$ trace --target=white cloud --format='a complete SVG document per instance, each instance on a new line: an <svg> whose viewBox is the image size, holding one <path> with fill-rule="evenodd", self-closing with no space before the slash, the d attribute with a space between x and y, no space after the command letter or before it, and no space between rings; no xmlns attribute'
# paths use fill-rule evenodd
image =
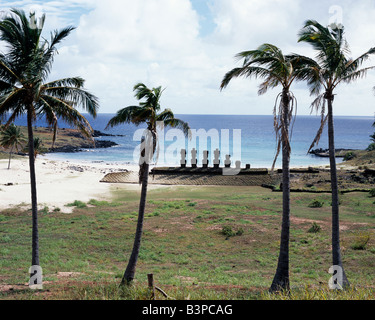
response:
<svg viewBox="0 0 375 320"><path fill-rule="evenodd" d="M214 35L217 42L228 45L236 44L245 47L250 45L255 46L265 42L274 42L281 39L284 43L290 36L289 32L292 19L299 10L299 1L291 0L254 0L250 1L236 0L229 1L225 0L216 0L212 7L215 17L215 22L217 26Z"/></svg>
<svg viewBox="0 0 375 320"><path fill-rule="evenodd" d="M73 68L77 71L81 71L83 76L88 79L87 84L94 92L98 92L103 107L115 111L118 106L134 103L132 88L136 82L144 82L150 86L158 86L169 87L165 96L189 91L189 83L194 86L194 81L198 81L196 71L201 60L205 58L199 37L199 29L198 16L188 0L149 0L135 1L111 0L106 2L98 1L94 10L81 16L74 38L72 46L60 51L60 56L56 61L59 69L66 69L64 62L68 59L73 62ZM114 91L111 94L109 88Z"/></svg>
<svg viewBox="0 0 375 320"><path fill-rule="evenodd" d="M226 90L220 93L219 86L225 73L237 65L233 56L240 51L255 48L265 42L273 43L281 48L284 53L294 52L315 56L308 44L297 44L297 34L306 19L315 19L324 24L328 24L333 14L329 10L338 1L272 0L206 0L211 11L209 15L195 11L203 6L196 1L182 0L63 0L58 1L40 0L0 1L0 10L6 10L14 6L47 14L46 32L73 24L77 28L60 47L51 76L55 78L79 75L87 80L86 87L101 99L101 112L115 112L121 107L136 103L131 89L138 81L150 86L162 86L166 88L162 101L166 107L170 107L177 113L205 113L270 114L278 88L261 97L256 96L259 81L244 79L234 79ZM354 57L375 45L371 31L375 29L375 6L373 0L356 1L342 0L339 4L342 9L342 18ZM373 115L375 99L371 90L375 83L375 71L369 73L367 78L359 80L356 84L340 86L335 102L337 114ZM308 114L311 100L304 84L297 84L293 88L299 100L299 114Z"/></svg>
<svg viewBox="0 0 375 320"><path fill-rule="evenodd" d="M185 0L143 0L139 1L123 0L111 0L107 1L98 1L95 9L81 18L77 33L77 39L84 53L93 52L100 56L121 57L121 59L149 60L170 60L181 54L188 54L194 50L195 40L198 35L198 18L189 1Z"/></svg>

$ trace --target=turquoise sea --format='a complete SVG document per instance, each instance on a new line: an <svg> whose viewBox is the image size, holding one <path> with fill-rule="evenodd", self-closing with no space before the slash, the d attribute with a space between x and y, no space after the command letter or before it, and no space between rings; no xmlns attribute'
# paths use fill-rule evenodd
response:
<svg viewBox="0 0 375 320"><path fill-rule="evenodd" d="M193 132L197 133L197 138L190 140L182 137L180 132L166 128L158 134L161 142L158 165L179 165L181 156L179 151L184 147L187 151L187 160L190 164L190 151L194 146L198 152L198 164L202 162L204 149L209 151L210 166L213 162L214 152L217 148L221 150L220 161L223 166L226 154L231 154L233 162L239 159L244 167L247 163L254 167L260 168L271 167L276 151L276 142L273 127L273 116L235 115L176 115L176 117L188 122ZM76 153L62 153L48 154L47 158L77 161L86 161L121 162L134 164L138 163L139 152L137 148L140 144L140 138L143 127L136 127L132 125L123 125L107 130L105 128L109 120L115 114L99 114L96 119L86 116L93 128L106 133L119 136L106 136L98 139L115 141L119 146L106 149L89 149ZM320 116L310 115L312 116L297 116L293 128L291 166L328 165L328 159L307 154L308 149L315 136L320 124ZM370 143L370 136L375 130L372 126L374 117L346 117L336 116L335 121L335 138L336 148L355 149L365 149ZM325 130L317 148L328 148L327 128ZM26 121L23 117L16 121L16 125L25 125ZM59 128L68 128L69 126L60 121ZM44 121L38 119L37 126L45 126ZM281 167L281 155L276 166Z"/></svg>

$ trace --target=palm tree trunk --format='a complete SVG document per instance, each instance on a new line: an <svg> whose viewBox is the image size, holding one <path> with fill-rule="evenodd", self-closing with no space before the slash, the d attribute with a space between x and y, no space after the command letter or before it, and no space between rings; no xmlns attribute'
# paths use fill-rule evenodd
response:
<svg viewBox="0 0 375 320"><path fill-rule="evenodd" d="M289 104L290 100L288 92L283 91L283 123L284 129L282 133L282 181L283 203L283 208L282 223L281 236L279 256L277 270L271 286L269 290L270 292L274 292L282 290L289 290L289 249L290 227L290 167L289 169L290 161L289 132Z"/></svg>
<svg viewBox="0 0 375 320"><path fill-rule="evenodd" d="M339 215L339 205L338 182L337 177L336 158L335 154L334 131L333 108L333 94L327 94L326 98L328 101L328 124L329 146L330 171L331 175L332 202L332 251L333 265L338 266L342 268L342 284L343 288L349 287L349 282L345 274L342 263L340 245Z"/></svg>
<svg viewBox="0 0 375 320"><path fill-rule="evenodd" d="M137 226L133 248L132 253L130 258L125 272L120 285L130 284L133 280L135 276L137 262L139 254L143 229L143 224L146 204L147 192L149 172L149 164L144 162L143 167L144 172L142 178L142 185L140 202Z"/></svg>
<svg viewBox="0 0 375 320"><path fill-rule="evenodd" d="M10 168L10 164L13 150L14 146L13 145L10 151L10 153L8 165L8 171Z"/></svg>
<svg viewBox="0 0 375 320"><path fill-rule="evenodd" d="M34 141L32 123L32 115L29 109L27 113L28 137L28 142L29 146L28 150L29 156L30 178L31 188L32 215L32 266L39 266L39 246L38 223L37 197L36 182L35 166L34 149Z"/></svg>

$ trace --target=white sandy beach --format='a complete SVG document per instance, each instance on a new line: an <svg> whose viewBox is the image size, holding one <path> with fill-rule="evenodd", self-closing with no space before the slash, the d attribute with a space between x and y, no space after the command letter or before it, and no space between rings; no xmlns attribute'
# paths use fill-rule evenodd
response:
<svg viewBox="0 0 375 320"><path fill-rule="evenodd" d="M111 198L111 191L115 186L105 183L100 183L100 181L107 173L125 170L139 170L136 166L108 163L103 162L99 163L79 163L67 161L56 161L48 160L43 157L38 157L36 161L37 190L38 204L39 209L46 206L51 210L56 208L60 208L61 212L70 213L74 208L65 206L77 200L86 202L94 198L100 200L107 200ZM7 170L8 164L8 160L0 160L0 210L20 206L27 208L31 208L31 195L28 157L23 159L15 159L11 161L11 169ZM139 188L138 185L132 188ZM116 184L116 188L121 187Z"/></svg>
<svg viewBox="0 0 375 320"><path fill-rule="evenodd" d="M55 160L46 159L48 158L41 156L36 161L37 190L38 206L41 209L48 207L51 211L58 207L63 213L70 213L75 208L65 206L77 200L87 202L92 199L103 200L110 200L112 196L112 191L119 189L140 190L139 184L113 184L100 182L106 174L113 172L126 171L138 171L138 166L120 163L95 162L82 162ZM0 160L0 211L6 209L18 206L26 209L31 207L31 195L28 157L20 159L13 159L11 162L11 167L8 171L8 160ZM153 188L157 188L156 184Z"/></svg>

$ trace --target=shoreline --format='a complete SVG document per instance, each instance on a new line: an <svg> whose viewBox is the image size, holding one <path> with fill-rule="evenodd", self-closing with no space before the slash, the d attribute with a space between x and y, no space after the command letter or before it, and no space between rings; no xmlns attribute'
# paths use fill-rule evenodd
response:
<svg viewBox="0 0 375 320"><path fill-rule="evenodd" d="M92 199L105 200L111 199L113 187L109 184L100 183L100 180L108 173L132 169L132 167L126 167L118 165L95 164L75 163L68 161L63 161L49 160L43 157L38 157L36 161L37 194L38 198L38 206L39 210L48 207L50 211L59 210L64 213L71 213L75 207L67 207L66 205L76 200L87 202ZM27 208L31 207L30 182L28 158L12 159L10 171L7 168L8 160L0 160L0 211L19 206L23 208Z"/></svg>
<svg viewBox="0 0 375 320"><path fill-rule="evenodd" d="M39 211L48 206L49 211L58 210L64 213L71 213L75 207L67 207L68 204L78 200L86 203L92 199L103 200L109 200L113 198L113 191L117 189L139 189L138 183L107 183L102 181L107 175L115 173L119 174L128 172L136 176L139 168L138 164L123 161L81 160L72 159L68 160L56 159L52 159L47 155L36 158L36 166L38 201L38 205ZM18 207L27 209L31 207L30 194L30 183L28 157L12 158L10 171L7 169L8 165L8 159L0 160L0 211ZM298 170L312 168L327 171L327 166L311 165L309 166L291 166L291 170ZM344 170L353 170L356 168L343 164L338 164L338 168ZM165 166L158 164L150 166L150 170L154 168L160 168ZM156 180L152 188L163 187L162 183L158 184ZM182 185L180 182L173 185ZM176 168L176 166L172 166L168 168ZM280 168L275 168L276 172ZM271 168L263 168L268 170Z"/></svg>
<svg viewBox="0 0 375 320"><path fill-rule="evenodd" d="M85 155L88 152L92 152L87 156L89 159L85 164L90 165L95 162L96 155L90 154L94 152L98 151L98 161L107 162L116 164L122 164L127 166L132 165L137 165L137 160L132 159L120 160L108 160L106 149L110 154L112 149L122 145L114 141L101 139L108 137L123 137L126 135L110 134L94 129L93 139L95 140L95 146L85 139L77 129L69 129L63 128L59 130L54 148L52 149L44 146L50 145L52 137L50 128L41 126L36 128L34 132L35 136L40 136L43 142L44 154L46 158L55 161L68 161L77 163L86 162ZM330 164L325 161L327 149L317 149L310 152L311 159L299 159L296 164L291 163L291 168L323 167ZM266 163L261 158L252 163L250 162L251 168L265 168L270 169L273 159ZM337 149L337 158L343 158L340 152L347 149ZM165 164L158 164L158 166L178 166L179 160L178 163L173 165ZM249 161L245 159L241 166L244 168ZM282 168L279 160L275 169ZM20 126L23 131L27 130L25 126ZM25 153L18 153L18 155L27 156Z"/></svg>
<svg viewBox="0 0 375 320"><path fill-rule="evenodd" d="M72 153L66 153L67 157L61 156L62 152L53 152L47 153L41 156L47 160L51 161L68 162L77 164L88 165L94 165L94 166L98 164L113 165L117 166L120 165L126 166L138 169L138 165L136 162L127 160L100 160L102 159L95 160L91 159L86 161L83 156L82 159L76 159L69 157L72 154L84 154L88 151L83 150ZM310 167L317 168L324 168L329 167L329 163L309 163L307 164L291 164L289 169L306 169ZM271 170L272 161L269 161L269 165L251 164L251 169L264 169ZM170 168L180 167L179 165L175 164L156 163L156 167L172 167ZM343 163L338 159L344 158L338 155L337 160L337 165L342 165ZM327 158L323 156L314 155L316 160ZM245 169L246 165L245 163L242 163L240 168ZM276 164L275 170L282 169L281 165L277 166ZM209 163L209 168L214 168L213 164ZM155 164L154 163L149 165L154 168ZM198 163L198 167L202 167L202 164ZM236 166L232 163L231 167L233 168ZM190 164L185 167L190 168L191 166ZM220 168L224 168L224 165L220 165Z"/></svg>

